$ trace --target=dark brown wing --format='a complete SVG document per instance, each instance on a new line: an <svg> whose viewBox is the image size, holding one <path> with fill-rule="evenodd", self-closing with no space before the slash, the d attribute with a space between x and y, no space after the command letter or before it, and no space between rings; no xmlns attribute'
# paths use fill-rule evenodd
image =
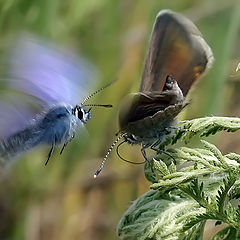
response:
<svg viewBox="0 0 240 240"><path fill-rule="evenodd" d="M146 60L145 67L140 88L140 92L161 92L164 86L166 77L170 74L177 81L178 85L182 91L185 97L194 81L209 67L213 59L212 52L210 48L201 36L201 34L195 25L189 20L183 16L168 10L162 10L157 16L153 29L148 54Z"/></svg>
<svg viewBox="0 0 240 240"><path fill-rule="evenodd" d="M184 98L182 92L178 86L176 81L172 77L168 76L165 83L162 93L151 92L147 93L138 92L140 93L130 94L126 96L121 105L119 111L119 124L121 129L124 129L128 124L145 118L146 117L152 116L156 113L160 111L164 111L169 106L183 103ZM179 112L176 112L175 118Z"/></svg>
<svg viewBox="0 0 240 240"><path fill-rule="evenodd" d="M130 94L125 97L120 108L119 116L119 120L120 128L122 129L126 125L131 122L134 122L149 116L153 116L157 111L164 110L168 105L169 107L171 100L172 102L172 97L171 95L159 94L159 96L154 97L140 93L136 93L134 94Z"/></svg>

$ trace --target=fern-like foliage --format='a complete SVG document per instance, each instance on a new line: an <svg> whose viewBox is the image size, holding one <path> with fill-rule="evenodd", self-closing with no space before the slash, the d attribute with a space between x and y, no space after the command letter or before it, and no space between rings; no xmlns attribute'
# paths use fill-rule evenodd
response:
<svg viewBox="0 0 240 240"><path fill-rule="evenodd" d="M233 153L223 155L217 147L204 140L201 140L202 148L196 148L180 147L165 149L168 154L157 154L151 157L145 165L145 176L151 182L150 191L135 201L125 214L121 220L118 227L118 234L121 239L163 239L167 240L196 239L201 240L203 234L205 222L209 219L216 220L217 224L225 223L227 226L215 235L212 240L232 240L239 239L240 233L240 207L236 203L240 197L240 155ZM160 146L161 150L169 144L173 144L180 140L188 143L193 136L205 137L220 131L234 132L240 129L240 118L213 117L197 119L189 121L181 122L177 133Z"/></svg>

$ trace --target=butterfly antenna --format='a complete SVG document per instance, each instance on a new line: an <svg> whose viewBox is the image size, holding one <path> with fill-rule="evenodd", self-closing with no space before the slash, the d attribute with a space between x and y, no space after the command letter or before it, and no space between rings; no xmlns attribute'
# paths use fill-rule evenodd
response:
<svg viewBox="0 0 240 240"><path fill-rule="evenodd" d="M114 106L110 104L84 104L84 106L97 107L101 107L110 108Z"/></svg>
<svg viewBox="0 0 240 240"><path fill-rule="evenodd" d="M83 105L83 104L95 95L106 88L112 85L117 79L115 79L115 80L111 82L99 89L94 92L86 97L81 104Z"/></svg>
<svg viewBox="0 0 240 240"><path fill-rule="evenodd" d="M100 166L97 170L94 175L94 178L96 178L102 170L109 155L113 149L116 144L117 144L119 140L123 138L125 135L126 137L126 133L125 133L121 135L112 143L112 144L109 148Z"/></svg>
<svg viewBox="0 0 240 240"><path fill-rule="evenodd" d="M135 164L143 164L147 161L137 162L133 162L122 157L119 152L119 147L123 144L127 142L125 139L123 142L119 143L116 149L116 152L119 158L124 161L128 163Z"/></svg>

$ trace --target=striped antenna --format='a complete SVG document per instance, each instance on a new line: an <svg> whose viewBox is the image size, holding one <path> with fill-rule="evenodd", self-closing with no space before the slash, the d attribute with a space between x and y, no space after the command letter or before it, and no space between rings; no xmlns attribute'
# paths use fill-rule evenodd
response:
<svg viewBox="0 0 240 240"><path fill-rule="evenodd" d="M108 87L112 85L117 79L115 79L115 80L111 82L99 89L94 92L86 97L81 104L82 105L86 102L96 94Z"/></svg>
<svg viewBox="0 0 240 240"><path fill-rule="evenodd" d="M121 135L112 143L112 144L109 148L100 166L97 170L94 175L94 178L96 178L102 170L109 155L113 149L115 145L119 142L119 140L126 136L126 133L125 133Z"/></svg>
<svg viewBox="0 0 240 240"><path fill-rule="evenodd" d="M110 104L85 104L82 106L87 107L85 106L90 107L101 107L110 108L114 106Z"/></svg>

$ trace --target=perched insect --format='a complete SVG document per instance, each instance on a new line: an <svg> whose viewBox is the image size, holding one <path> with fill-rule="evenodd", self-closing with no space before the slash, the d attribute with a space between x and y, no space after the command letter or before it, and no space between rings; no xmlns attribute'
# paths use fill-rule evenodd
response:
<svg viewBox="0 0 240 240"><path fill-rule="evenodd" d="M168 10L163 10L158 13L153 29L151 37L149 50L147 56L140 89L138 93L130 94L124 99L119 111L119 117L120 135L109 149L101 165L94 175L95 178L101 171L110 152L120 139L124 138L127 143L134 144L142 144L141 152L146 160L145 148L149 148L158 151L157 146L161 144L164 140L175 132L177 128L177 122L176 117L186 105L185 98L193 83L210 67L213 60L213 55L210 48L202 37L196 26L188 19L181 15Z"/></svg>
<svg viewBox="0 0 240 240"><path fill-rule="evenodd" d="M52 45L42 40L28 36L20 39L10 53L8 51L7 63L8 69L4 83L7 88L12 90L11 95L6 97L6 94L2 94L0 104L1 113L0 124L0 156L3 160L11 159L40 144L45 144L51 147L46 163L47 164L51 156L56 145L62 144L61 154L66 146L74 137L78 127L86 123L91 117L90 107L94 106L107 107L112 107L112 105L90 104L85 104L91 97L108 86L108 85L83 98L84 90L86 91L90 86L93 80L93 67L83 59L79 58L67 51L61 51ZM82 97L83 101L79 104L75 104Z"/></svg>

